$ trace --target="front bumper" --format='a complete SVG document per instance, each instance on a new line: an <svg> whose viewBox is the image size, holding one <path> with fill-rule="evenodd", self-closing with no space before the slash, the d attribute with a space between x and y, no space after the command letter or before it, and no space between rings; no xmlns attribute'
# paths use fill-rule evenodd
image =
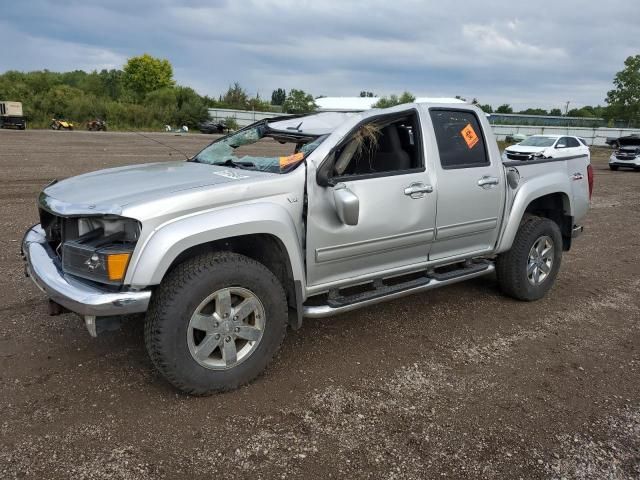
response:
<svg viewBox="0 0 640 480"><path fill-rule="evenodd" d="M54 301L71 311L84 316L110 316L146 312L151 296L151 290L114 292L91 285L64 274L61 270L53 252L46 242L45 233L39 224L27 231L22 243L22 252L25 262L26 272L38 287Z"/></svg>
<svg viewBox="0 0 640 480"><path fill-rule="evenodd" d="M609 158L609 165L612 166L624 167L635 168L640 168L640 156L623 160L619 159L614 155Z"/></svg>

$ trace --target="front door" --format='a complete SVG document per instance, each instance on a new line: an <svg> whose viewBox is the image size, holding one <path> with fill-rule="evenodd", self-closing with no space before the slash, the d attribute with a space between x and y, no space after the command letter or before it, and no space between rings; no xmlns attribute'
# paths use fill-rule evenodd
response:
<svg viewBox="0 0 640 480"><path fill-rule="evenodd" d="M439 157L435 167L437 174L437 199L436 237L430 252L429 260L440 260L489 251L494 247L498 235L503 202L504 183L500 158L497 148L493 155L489 155L489 150L480 121L474 112L467 110L432 108L429 111ZM483 128L491 128L485 120Z"/></svg>
<svg viewBox="0 0 640 480"><path fill-rule="evenodd" d="M378 276L388 275L427 263L430 244L434 237L436 199L432 192L432 175L425 169L423 136L417 112L413 109L361 121L325 161L331 162L331 183L339 188L346 188L356 197L359 205L357 225L346 225L338 216L333 186L319 186L314 175L308 177L307 272L309 286L319 288L355 283Z"/></svg>

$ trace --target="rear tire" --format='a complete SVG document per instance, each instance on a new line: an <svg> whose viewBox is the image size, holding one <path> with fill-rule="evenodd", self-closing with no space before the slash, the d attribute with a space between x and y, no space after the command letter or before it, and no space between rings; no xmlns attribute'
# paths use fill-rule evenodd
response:
<svg viewBox="0 0 640 480"><path fill-rule="evenodd" d="M288 313L284 289L274 274L263 265L245 256L228 252L218 252L201 255L178 265L168 274L153 296L145 323L145 344L153 364L172 385L186 393L200 396L234 389L249 382L261 374L281 345L286 332ZM227 347L231 353L225 354Z"/></svg>
<svg viewBox="0 0 640 480"><path fill-rule="evenodd" d="M611 165L609 166L610 170L615 171L616 171L620 168L617 166Z"/></svg>
<svg viewBox="0 0 640 480"><path fill-rule="evenodd" d="M526 214L523 219L510 250L498 256L496 267L497 276L500 288L504 294L523 301L531 301L540 299L551 289L559 270L561 262L563 245L561 232L557 224L549 219Z"/></svg>

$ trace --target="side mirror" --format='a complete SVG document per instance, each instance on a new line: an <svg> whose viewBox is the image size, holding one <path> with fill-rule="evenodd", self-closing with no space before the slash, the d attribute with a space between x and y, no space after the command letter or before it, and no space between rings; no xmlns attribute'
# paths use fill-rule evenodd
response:
<svg viewBox="0 0 640 480"><path fill-rule="evenodd" d="M558 149L565 148L567 147L567 145L563 143L560 143L556 145L557 150Z"/></svg>
<svg viewBox="0 0 640 480"><path fill-rule="evenodd" d="M337 215L341 222L347 225L357 225L359 218L359 199L352 191L347 188L345 184L339 184L334 187L333 192L335 206Z"/></svg>

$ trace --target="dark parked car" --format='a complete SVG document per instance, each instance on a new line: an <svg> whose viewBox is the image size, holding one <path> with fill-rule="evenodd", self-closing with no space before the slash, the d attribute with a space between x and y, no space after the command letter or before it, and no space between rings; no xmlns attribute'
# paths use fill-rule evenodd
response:
<svg viewBox="0 0 640 480"><path fill-rule="evenodd" d="M199 129L201 133L205 134L224 133L225 130L228 130L228 128L223 121L216 121L211 120L203 122L199 125Z"/></svg>

